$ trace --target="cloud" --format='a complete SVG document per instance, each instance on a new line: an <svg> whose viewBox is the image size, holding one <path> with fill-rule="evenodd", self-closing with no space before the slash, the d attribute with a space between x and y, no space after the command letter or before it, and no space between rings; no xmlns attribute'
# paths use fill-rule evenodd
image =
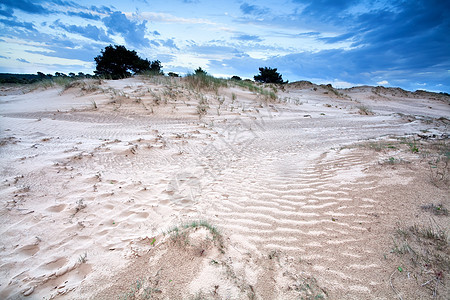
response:
<svg viewBox="0 0 450 300"><path fill-rule="evenodd" d="M358 49L338 49L326 50L315 52L304 52L272 57L268 59L259 59L247 57L240 57L234 56L224 59L219 60L217 59L210 62L210 68L213 72L223 74L240 74L241 76L250 78L257 73L258 68L265 66L277 68L284 78L291 81L302 80L314 80L324 82L345 82L349 84L363 84L374 85L385 80L390 85L401 86L407 89L414 90L418 86L413 82L430 82L436 85L447 82L450 76L448 70L450 66L420 68L420 72L412 72L407 66L403 66L401 62L397 62L393 65L385 60L379 64L373 62L375 53L371 53L372 49Z"/></svg>
<svg viewBox="0 0 450 300"><path fill-rule="evenodd" d="M383 80L376 83L379 85L389 85L389 82L387 80Z"/></svg>
<svg viewBox="0 0 450 300"><path fill-rule="evenodd" d="M201 55L212 56L210 55L227 57L234 56L241 56L239 55L243 53L236 48L231 46L223 45L208 44L202 45L194 44L187 47L186 46L186 51L189 53L195 53L199 55Z"/></svg>
<svg viewBox="0 0 450 300"><path fill-rule="evenodd" d="M50 12L42 6L38 4L36 4L28 0L4 0L2 1L3 3L2 4L9 8L21 10L21 11L32 14L47 14Z"/></svg>
<svg viewBox="0 0 450 300"><path fill-rule="evenodd" d="M96 20L100 20L100 16L96 15L91 14L93 13L81 12L73 12L69 11L68 13L67 11L67 15L72 16L77 16L84 19Z"/></svg>
<svg viewBox="0 0 450 300"><path fill-rule="evenodd" d="M24 59L20 58L19 58L17 59L16 60L23 63L30 63L30 62Z"/></svg>
<svg viewBox="0 0 450 300"><path fill-rule="evenodd" d="M101 51L102 46L95 47L95 46L90 47L86 45L81 46L69 48L70 47L64 47L56 46L48 47L45 51L25 50L27 52L35 54L39 54L51 58L58 58L88 62L94 62L94 57L100 54L100 49Z"/></svg>
<svg viewBox="0 0 450 300"><path fill-rule="evenodd" d="M179 50L179 49L175 43L173 39L168 39L164 41L161 41L161 44L164 46L169 48L173 48Z"/></svg>
<svg viewBox="0 0 450 300"><path fill-rule="evenodd" d="M263 15L269 13L269 11L267 8L263 8L255 5L251 5L247 3L243 3L240 7L240 9L244 14L249 15Z"/></svg>
<svg viewBox="0 0 450 300"><path fill-rule="evenodd" d="M91 11L94 11L98 13L104 14L108 13L112 13L112 11L109 7L105 6L98 7L96 6L92 6L88 9Z"/></svg>
<svg viewBox="0 0 450 300"><path fill-rule="evenodd" d="M346 11L354 5L359 3L362 1L360 0L303 0L294 0L294 2L297 2L303 5L306 3L306 6L302 12L302 15L307 15L315 17L321 17L327 19L336 18L337 16L341 16L346 13Z"/></svg>
<svg viewBox="0 0 450 300"><path fill-rule="evenodd" d="M57 27L61 28L65 30L70 33L75 33L93 40L98 41L107 42L111 42L111 40L103 29L89 24L87 26L67 25L63 24L58 20L54 22L54 26Z"/></svg>
<svg viewBox="0 0 450 300"><path fill-rule="evenodd" d="M439 0L392 1L320 0L294 1L299 7L292 14L267 16L264 20L254 19L253 23L264 28L282 28L288 31L313 29L309 32L297 34L301 37L309 37L329 49L315 52L298 52L273 58L260 63L272 63L295 78L323 78L329 80L339 79L348 82L362 82L372 84L385 80L391 85L398 84L407 87L413 86L409 82L450 82L450 36L447 31L450 26L450 7ZM234 57L230 62L224 61L228 65L235 66L237 71L244 62ZM254 12L253 6L240 6L244 13L250 14ZM285 39L297 37L285 35Z"/></svg>
<svg viewBox="0 0 450 300"><path fill-rule="evenodd" d="M0 9L0 16L3 16L7 18L12 18L13 16L13 10L11 8L7 8L5 9Z"/></svg>
<svg viewBox="0 0 450 300"><path fill-rule="evenodd" d="M165 13L149 12L143 12L138 15L133 17L141 19L148 20L154 22L174 23L185 24L202 24L215 25L217 24L209 20L200 18L184 18Z"/></svg>
<svg viewBox="0 0 450 300"><path fill-rule="evenodd" d="M14 20L0 19L0 22L10 28L7 29L13 30L13 31L19 28L23 28L28 30L33 31L35 30L33 23L27 22L21 22Z"/></svg>
<svg viewBox="0 0 450 300"><path fill-rule="evenodd" d="M318 40L321 40L328 44L336 43L340 42L345 41L354 37L354 33L344 33L346 34L341 34L337 36L333 37L318 37Z"/></svg>
<svg viewBox="0 0 450 300"><path fill-rule="evenodd" d="M103 22L108 29L108 32L112 34L120 34L125 40L129 44L136 47L146 46L150 46L150 41L145 37L146 25L146 20L141 23L129 20L126 15L120 12L116 11L107 17L103 18Z"/></svg>
<svg viewBox="0 0 450 300"><path fill-rule="evenodd" d="M163 62L166 62L167 63L172 61L175 60L176 56L171 54L158 54L157 57L157 59Z"/></svg>
<svg viewBox="0 0 450 300"><path fill-rule="evenodd" d="M263 40L258 36L254 35L240 34L240 35L232 37L232 39L244 41L251 41L260 42Z"/></svg>

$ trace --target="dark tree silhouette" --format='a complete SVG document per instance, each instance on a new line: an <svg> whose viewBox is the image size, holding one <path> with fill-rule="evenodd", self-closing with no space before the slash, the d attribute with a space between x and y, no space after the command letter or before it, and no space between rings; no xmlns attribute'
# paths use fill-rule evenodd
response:
<svg viewBox="0 0 450 300"><path fill-rule="evenodd" d="M117 45L110 45L100 52L102 54L94 58L97 65L94 73L98 75L109 77L113 79L118 79L131 76L132 72L136 74L149 71L161 74L161 70L162 66L159 60L151 62L146 59L140 58L134 50L132 51L126 49L125 46Z"/></svg>
<svg viewBox="0 0 450 300"><path fill-rule="evenodd" d="M200 66L199 68L194 71L195 73L195 75L207 75L207 72L202 69Z"/></svg>
<svg viewBox="0 0 450 300"><path fill-rule="evenodd" d="M263 68L259 68L260 74L254 76L254 80L258 82L269 83L277 83L281 84L285 83L282 78L282 75L277 72L277 68L271 68L265 67Z"/></svg>
<svg viewBox="0 0 450 300"><path fill-rule="evenodd" d="M241 77L235 75L231 77L231 80L241 81L242 80Z"/></svg>
<svg viewBox="0 0 450 300"><path fill-rule="evenodd" d="M163 75L161 62L158 60L151 62L150 67L150 71L156 73L160 75Z"/></svg>

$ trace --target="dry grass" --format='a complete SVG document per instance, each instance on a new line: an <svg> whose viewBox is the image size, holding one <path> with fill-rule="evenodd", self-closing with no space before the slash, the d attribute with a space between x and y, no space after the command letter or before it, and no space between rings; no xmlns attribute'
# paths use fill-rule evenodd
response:
<svg viewBox="0 0 450 300"><path fill-rule="evenodd" d="M421 208L422 209L429 212L433 213L435 215L441 215L448 216L448 209L441 204L436 205L432 204L428 204L426 205L422 205Z"/></svg>
<svg viewBox="0 0 450 300"><path fill-rule="evenodd" d="M219 78L216 78L212 76L204 74L190 74L183 78L183 80L187 87L198 92L203 91L212 91L218 94L220 88L229 86L227 80Z"/></svg>
<svg viewBox="0 0 450 300"><path fill-rule="evenodd" d="M450 291L450 255L449 238L447 232L434 223L429 226L419 225L417 224L406 228L402 227L397 229L393 241L394 245L392 251L400 260L400 264L394 273L401 280L411 279L415 280L417 289L423 293L435 298L445 299L445 297ZM401 286L397 285L395 288L392 282L392 274L391 277L391 286L399 298L401 298Z"/></svg>
<svg viewBox="0 0 450 300"><path fill-rule="evenodd" d="M361 105L357 106L357 107L359 111L359 114L364 115L372 115L374 114L372 110L367 106L363 105Z"/></svg>

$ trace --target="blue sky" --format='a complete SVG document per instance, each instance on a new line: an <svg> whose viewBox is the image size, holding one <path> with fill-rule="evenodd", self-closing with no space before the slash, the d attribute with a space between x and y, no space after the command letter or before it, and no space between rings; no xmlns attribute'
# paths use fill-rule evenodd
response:
<svg viewBox="0 0 450 300"><path fill-rule="evenodd" d="M288 81L307 80L317 83L330 83L339 88L365 84L372 85L397 86L410 90L423 89L433 91L450 92L450 3L445 0L386 1L382 0L357 1L353 0L208 1L196 0L130 0L114 1L80 0L76 1L58 0L0 0L0 72L27 73L83 72L92 73L95 68L94 58L108 44L120 44L137 51L140 56L152 60L160 60L166 73L170 71L185 74L200 66L211 74L223 77L238 75L244 78L251 78L258 73L258 67L275 67Z"/></svg>

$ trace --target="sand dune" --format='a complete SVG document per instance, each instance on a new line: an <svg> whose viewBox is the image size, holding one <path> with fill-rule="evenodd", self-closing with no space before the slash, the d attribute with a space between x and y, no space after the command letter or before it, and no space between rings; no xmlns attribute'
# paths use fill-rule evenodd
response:
<svg viewBox="0 0 450 300"><path fill-rule="evenodd" d="M303 82L273 89L269 85L256 92L233 83L214 89L194 89L183 78L137 77L115 81L85 81L66 88L38 89L30 92L4 87L0 99L1 145L1 190L0 297L4 299L215 299L314 299L318 297L333 299L406 299L436 297L444 300L449 294L448 238L441 247L443 263L429 267L411 266L407 256L393 250L396 231L418 224L429 224L447 233L450 223L447 215L436 215L420 207L432 204L450 208L448 152L450 100L443 95L412 93L368 87L339 90ZM268 91L276 93L277 99L268 98Z"/></svg>

